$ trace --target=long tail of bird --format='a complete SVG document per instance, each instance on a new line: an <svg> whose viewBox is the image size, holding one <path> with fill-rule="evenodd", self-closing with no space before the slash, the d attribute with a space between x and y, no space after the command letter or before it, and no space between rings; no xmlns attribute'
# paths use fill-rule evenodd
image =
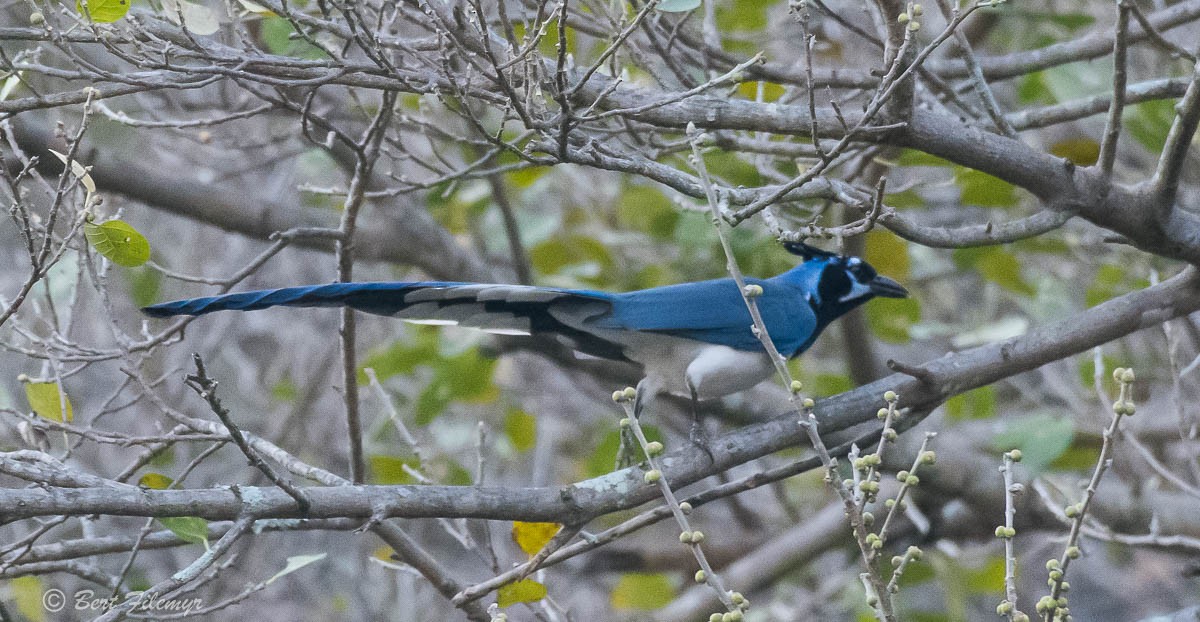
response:
<svg viewBox="0 0 1200 622"><path fill-rule="evenodd" d="M444 282L365 282L361 283L338 283L245 292L167 302L146 307L141 310L152 317L167 317L181 315L199 315L226 310L252 311L279 306L302 307L333 307L344 306L368 313L399 318L413 323L467 326L498 334L519 335L554 333L569 338L572 346L590 354L607 358L624 358L619 345L600 338L582 329L587 321L610 313L613 295L601 292L509 285Z"/></svg>

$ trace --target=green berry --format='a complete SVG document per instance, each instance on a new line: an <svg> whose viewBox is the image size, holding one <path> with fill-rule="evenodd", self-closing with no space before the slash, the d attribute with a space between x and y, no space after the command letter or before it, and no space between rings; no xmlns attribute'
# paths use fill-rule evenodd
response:
<svg viewBox="0 0 1200 622"><path fill-rule="evenodd" d="M662 476L661 472L657 469L653 469L648 471L644 475L644 481L647 483L655 483L659 481Z"/></svg>
<svg viewBox="0 0 1200 622"><path fill-rule="evenodd" d="M890 403L898 401L898 395L893 391L890 390L885 392L884 397L885 401Z"/></svg>
<svg viewBox="0 0 1200 622"><path fill-rule="evenodd" d="M702 569L697 571L694 576L695 583L704 583L707 578L706 572Z"/></svg>
<svg viewBox="0 0 1200 622"><path fill-rule="evenodd" d="M662 443L658 441L652 441L647 444L646 449L647 453L653 456L662 453L664 447Z"/></svg>

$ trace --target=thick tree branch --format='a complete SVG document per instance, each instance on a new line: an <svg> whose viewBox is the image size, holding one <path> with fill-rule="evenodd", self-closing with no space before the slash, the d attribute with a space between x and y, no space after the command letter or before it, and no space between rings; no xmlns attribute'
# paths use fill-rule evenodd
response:
<svg viewBox="0 0 1200 622"><path fill-rule="evenodd" d="M816 407L823 433L828 435L873 421L883 392L893 390L902 396L900 405L918 416L907 418L914 422L949 397L1028 370L1200 309L1200 276L1192 268L1158 285L1108 301L1076 316L1035 329L1025 335L941 357L920 366L922 379L897 373L858 389L819 401ZM601 515L637 506L660 496L656 488L645 484L640 471L634 467L560 488L512 488L432 486L342 486L304 489L312 501L309 517L418 518L444 517L581 523ZM298 517L294 499L276 488L240 487L235 488L147 491L117 491L107 488L54 488L0 491L0 521L57 515L198 516L214 520L229 520L245 514L259 519ZM710 443L711 459L701 450L689 447L664 458L664 474L677 486L684 486L720 471L807 441L806 434L793 418L785 417L728 433Z"/></svg>

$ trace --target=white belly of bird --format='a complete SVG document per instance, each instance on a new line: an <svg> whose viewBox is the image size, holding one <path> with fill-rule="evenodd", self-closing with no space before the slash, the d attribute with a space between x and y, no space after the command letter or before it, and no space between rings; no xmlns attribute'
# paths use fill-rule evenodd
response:
<svg viewBox="0 0 1200 622"><path fill-rule="evenodd" d="M700 399L718 398L751 388L771 376L775 369L767 354L763 352L737 350L723 345L705 344L689 340L659 335L640 343L636 352L627 350L627 356L642 364L650 386L643 386L655 392L666 392L686 396L690 395L688 383L695 387ZM648 347L647 341L652 341L654 347Z"/></svg>

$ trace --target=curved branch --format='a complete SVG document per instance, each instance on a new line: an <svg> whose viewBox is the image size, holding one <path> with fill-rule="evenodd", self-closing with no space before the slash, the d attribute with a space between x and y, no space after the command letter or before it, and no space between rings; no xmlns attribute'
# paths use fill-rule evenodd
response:
<svg viewBox="0 0 1200 622"><path fill-rule="evenodd" d="M1062 210L1043 210L1027 217L998 224L990 223L957 227L928 227L920 225L894 212L879 219L880 223L904 239L934 248L962 248L1006 244L1037 236L1061 227L1074 216L1073 212Z"/></svg>

